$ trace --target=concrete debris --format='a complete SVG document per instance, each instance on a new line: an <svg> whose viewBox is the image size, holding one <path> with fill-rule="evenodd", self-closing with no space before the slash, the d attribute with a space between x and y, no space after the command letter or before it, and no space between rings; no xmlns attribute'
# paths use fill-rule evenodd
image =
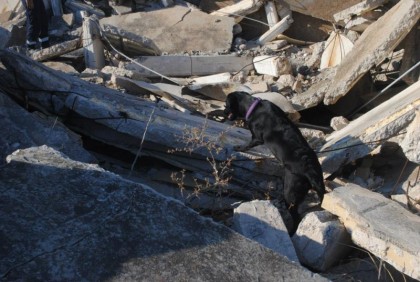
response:
<svg viewBox="0 0 420 282"><path fill-rule="evenodd" d="M134 62L130 62L124 65L125 69L136 71L140 74L146 77L160 77L161 75L178 77L203 76L217 74L227 72L233 72L244 69L248 70L252 69L252 58L246 57L240 57L233 55L211 56L179 56L169 55L167 56L142 56L137 58L138 64Z"/></svg>
<svg viewBox="0 0 420 282"><path fill-rule="evenodd" d="M340 130L349 124L349 122L346 118L341 116L336 116L338 117L333 117L331 120L330 125L333 129L337 131Z"/></svg>
<svg viewBox="0 0 420 282"><path fill-rule="evenodd" d="M230 49L233 38L232 32L234 23L233 19L226 17L213 16L203 12L178 6L168 8L151 12L141 12L104 18L100 22L104 29L105 33L113 43L120 48L132 53L139 55L144 51L150 52L142 55L167 53L174 54L196 51L205 52L225 52Z"/></svg>
<svg viewBox="0 0 420 282"><path fill-rule="evenodd" d="M323 146L322 150L333 150L326 153L321 156L321 161L324 172L332 173L339 169L343 165L365 156L381 144L381 141L386 140L398 134L409 125L411 124L416 115L417 109L420 105L420 81L412 85L402 92L350 123L342 129L331 134L327 139L327 143ZM415 141L416 145L419 142Z"/></svg>
<svg viewBox="0 0 420 282"><path fill-rule="evenodd" d="M349 19L355 16L359 16L376 8L384 4L384 3L388 1L389 0L365 0L355 5L341 11L333 15L335 21L338 23L347 19Z"/></svg>
<svg viewBox="0 0 420 282"><path fill-rule="evenodd" d="M420 2L413 0L403 0L399 2L382 17L368 28L357 41L352 50L343 60L341 64L337 66L335 71L330 74L329 78L313 85L310 89L301 95L300 100L295 102L306 108L316 106L321 100L327 105L336 103L341 97L345 96L360 78L376 64L378 64L396 47L415 25L420 17ZM319 99L308 99L315 96Z"/></svg>
<svg viewBox="0 0 420 282"><path fill-rule="evenodd" d="M222 0L44 0L50 21L49 30L50 47L36 50L26 49L26 15L21 0L0 0L0 124L4 134L0 136L0 190L26 198L26 188L47 190L44 178L55 183L54 193L70 195L68 183L76 181L88 196L95 192L96 176L112 184L118 182L121 196L116 201L130 197L133 206L143 206L150 197L153 224L135 224L145 220L132 210L115 218L114 239L108 239L109 232L96 232L88 250L99 250L105 240L114 240L117 250L111 248L99 258L88 259L96 265L86 269L86 261L74 257L59 241L73 242L88 231L75 228L67 219L57 219L75 232L73 237L57 237L56 229L46 228L41 241L37 228L26 227L19 213L0 213L0 225L15 221L19 230L30 230L23 235L8 235L0 230L0 240L10 247L2 257L7 259L0 266L0 278L12 280L32 279L39 280L168 280L267 280L271 281L323 279L288 261L298 261L312 270L333 275L343 274L347 262L369 251L373 261L386 260L387 273L400 271L418 279L418 249L407 250L408 242L418 241L399 216L407 217L415 230L420 212L420 134L420 38L419 34L420 4L419 0L357 0L341 1L319 0ZM229 121L224 113L226 96L233 91L241 91L276 104L294 122L317 155L322 166L328 193L322 207L338 215L344 224L320 207L312 189L294 214L283 200L284 167L263 144L241 153L234 150L252 138L245 121ZM238 231L289 258L277 255L218 224L207 222L202 214ZM113 253L122 253L118 268L108 267L113 274L105 274L98 265L108 265ZM56 202L48 198L31 200L31 210L42 211L38 204ZM89 258L96 252L86 253L83 239L71 248ZM223 240L196 253L196 246L215 238ZM91 199L77 199L76 210L85 210ZM390 235L384 216L402 231ZM144 189L144 183L164 195L181 201L175 202ZM173 228L175 237L160 232L159 223ZM130 236L138 231L141 225L145 236L133 243ZM392 198L399 209L380 197L380 193ZM162 246L163 241L169 246L162 255L154 246ZM132 190L146 199L132 201ZM87 216L107 221L104 217L88 211ZM15 247L18 236L27 248ZM9 203L25 210L12 196ZM364 270L363 265L350 264L351 269ZM104 208L105 213L116 207L114 202ZM367 250L348 249L354 243ZM132 219L129 226L124 222L126 214ZM131 231L126 234L117 230L128 227ZM179 227L180 217L189 224ZM195 209L200 215L192 213L183 206ZM34 215L41 229L43 220ZM297 255L290 241L289 232L295 244ZM29 175L44 175L34 181ZM126 255L127 241L132 254ZM376 209L384 213L383 218L375 213ZM87 163L99 163L102 169ZM73 194L65 200L73 203ZM205 226L196 231L196 224Z"/></svg>
<svg viewBox="0 0 420 282"><path fill-rule="evenodd" d="M281 255L287 257L290 261L299 262L292 242L289 236L288 231L277 208L268 201L255 200L250 202L244 203L234 209L233 222L233 229L239 233L252 240L257 242Z"/></svg>
<svg viewBox="0 0 420 282"><path fill-rule="evenodd" d="M343 187L337 188L331 193L326 194L321 207L338 216L348 230L354 243L366 249L376 256L386 261L400 271L415 279L420 279L420 271L418 267L420 264L420 220L418 216L414 215L396 203L386 198L381 195L355 185L348 185Z"/></svg>
<svg viewBox="0 0 420 282"><path fill-rule="evenodd" d="M319 275L310 272L302 267L221 225L207 219L175 200L162 196L143 184L126 180L95 165L74 161L52 148L41 146L16 151L7 157L9 163L0 170L0 190L5 201L1 201L2 242L7 244L1 249L0 275L5 280L106 280L116 281L127 280L155 281L160 280L242 281L262 279L268 281L280 280L327 281Z"/></svg>
<svg viewBox="0 0 420 282"><path fill-rule="evenodd" d="M332 214L326 211L316 211L307 214L300 223L296 232L292 238L298 256L301 263L319 271L325 271L351 251L351 241L350 236L342 223Z"/></svg>

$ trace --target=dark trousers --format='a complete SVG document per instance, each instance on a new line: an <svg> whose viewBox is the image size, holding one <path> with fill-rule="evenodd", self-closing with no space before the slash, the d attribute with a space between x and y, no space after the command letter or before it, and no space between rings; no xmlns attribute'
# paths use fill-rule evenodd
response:
<svg viewBox="0 0 420 282"><path fill-rule="evenodd" d="M34 9L28 9L25 0L21 0L26 10L26 33L27 45L31 45L35 46L39 38L40 42L48 42L48 25L49 21L44 4L43 0L33 0L34 4Z"/></svg>

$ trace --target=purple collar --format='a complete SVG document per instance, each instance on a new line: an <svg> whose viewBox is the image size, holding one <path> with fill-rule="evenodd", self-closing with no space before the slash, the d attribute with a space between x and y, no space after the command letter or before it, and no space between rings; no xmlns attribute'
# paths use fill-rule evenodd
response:
<svg viewBox="0 0 420 282"><path fill-rule="evenodd" d="M257 105L258 105L261 100L261 98L256 98L249 108L246 114L245 119L247 121Z"/></svg>

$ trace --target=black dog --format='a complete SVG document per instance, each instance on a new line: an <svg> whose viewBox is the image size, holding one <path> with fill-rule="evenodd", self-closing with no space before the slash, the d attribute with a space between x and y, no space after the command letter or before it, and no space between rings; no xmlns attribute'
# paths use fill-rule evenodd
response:
<svg viewBox="0 0 420 282"><path fill-rule="evenodd" d="M284 197L288 205L296 207L304 198L310 189L314 188L318 196L322 202L325 191L321 166L315 153L310 147L295 124L290 121L287 116L279 107L268 101L253 97L245 92L233 92L228 95L224 112L230 121L239 118L245 118L252 135L252 139L249 144L242 146L235 146L234 150L241 151L245 151L255 146L264 144L270 149L273 154L284 166L285 171L284 182Z"/></svg>

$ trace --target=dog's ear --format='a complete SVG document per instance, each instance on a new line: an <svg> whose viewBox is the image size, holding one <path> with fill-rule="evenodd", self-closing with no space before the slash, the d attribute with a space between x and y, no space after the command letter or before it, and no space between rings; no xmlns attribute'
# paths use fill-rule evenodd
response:
<svg viewBox="0 0 420 282"><path fill-rule="evenodd" d="M235 119L238 113L238 100L234 92L230 94L228 94L226 99L225 108L224 112L228 118L228 119L233 120Z"/></svg>

